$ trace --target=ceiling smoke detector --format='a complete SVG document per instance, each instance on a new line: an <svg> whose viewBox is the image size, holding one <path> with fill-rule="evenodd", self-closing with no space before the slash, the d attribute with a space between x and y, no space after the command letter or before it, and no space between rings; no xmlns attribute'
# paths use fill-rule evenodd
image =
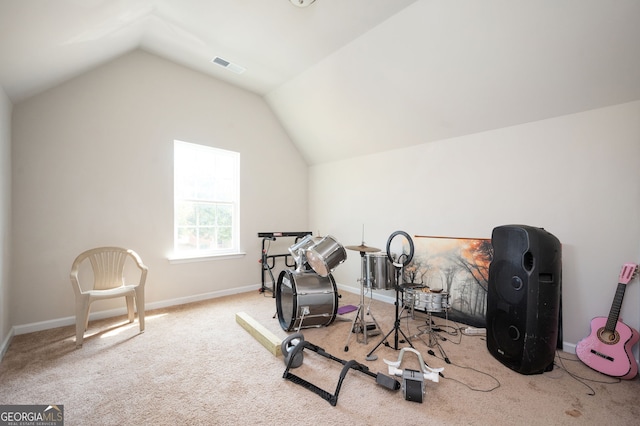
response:
<svg viewBox="0 0 640 426"><path fill-rule="evenodd" d="M303 8L308 6L315 2L315 0L289 0L292 5Z"/></svg>

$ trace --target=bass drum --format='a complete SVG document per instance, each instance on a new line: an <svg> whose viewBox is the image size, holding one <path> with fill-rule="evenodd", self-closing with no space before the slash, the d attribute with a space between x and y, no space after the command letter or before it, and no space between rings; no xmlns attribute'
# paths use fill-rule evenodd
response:
<svg viewBox="0 0 640 426"><path fill-rule="evenodd" d="M285 331L292 331L301 328L320 327L330 325L336 318L338 303L337 287L333 276L322 277L312 272L304 271L283 270L279 276L276 288L276 305L278 318L281 326Z"/></svg>

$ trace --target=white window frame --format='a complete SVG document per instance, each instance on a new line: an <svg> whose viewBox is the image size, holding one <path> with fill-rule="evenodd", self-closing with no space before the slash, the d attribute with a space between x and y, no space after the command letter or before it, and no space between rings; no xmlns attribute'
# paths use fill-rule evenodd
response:
<svg viewBox="0 0 640 426"><path fill-rule="evenodd" d="M240 153L200 144L174 140L174 216L173 225L174 247L170 260L206 259L207 258L240 255L240 190ZM200 225L197 212L202 208L223 208L227 206L231 208L231 243L229 247L198 247L204 239L199 237L201 230L212 232L217 237L221 227L216 216L214 225ZM187 225L197 234L190 239L195 238L196 247L186 248L180 242L181 231L185 229L185 223L179 223L181 219L180 208L184 203L193 205L194 209L195 223ZM224 177L215 171L215 162L221 159L227 162L231 160L230 169L226 171ZM189 195L180 190L181 181L186 178L197 182ZM186 150L187 154L195 157L189 167L180 167L179 160L181 155ZM202 188L208 186L214 194L205 194ZM219 182L223 180L228 181L228 186L219 187Z"/></svg>

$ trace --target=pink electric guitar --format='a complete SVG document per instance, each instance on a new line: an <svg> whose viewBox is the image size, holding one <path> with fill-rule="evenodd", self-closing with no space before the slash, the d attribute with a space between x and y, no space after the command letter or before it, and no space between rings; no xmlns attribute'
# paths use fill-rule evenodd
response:
<svg viewBox="0 0 640 426"><path fill-rule="evenodd" d="M608 318L596 317L591 322L591 333L576 345L576 354L581 361L593 369L607 375L624 379L632 379L638 374L638 367L631 350L633 346L640 338L638 331L618 320L626 286L633 278L638 270L638 264L628 263L623 265L620 275L617 289Z"/></svg>

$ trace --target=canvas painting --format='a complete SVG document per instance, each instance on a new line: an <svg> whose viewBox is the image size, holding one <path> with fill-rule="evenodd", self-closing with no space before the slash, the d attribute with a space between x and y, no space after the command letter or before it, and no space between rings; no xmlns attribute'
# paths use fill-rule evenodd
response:
<svg viewBox="0 0 640 426"><path fill-rule="evenodd" d="M448 302L443 297L442 305L449 305L438 313L436 308L432 314L475 327L485 327L488 286L488 278L489 266L493 258L493 251L490 239L481 239L442 237L417 236L413 239L414 247L414 256L411 262L404 268L403 285L413 287L417 289L427 287L432 291L440 290L448 293Z"/></svg>

